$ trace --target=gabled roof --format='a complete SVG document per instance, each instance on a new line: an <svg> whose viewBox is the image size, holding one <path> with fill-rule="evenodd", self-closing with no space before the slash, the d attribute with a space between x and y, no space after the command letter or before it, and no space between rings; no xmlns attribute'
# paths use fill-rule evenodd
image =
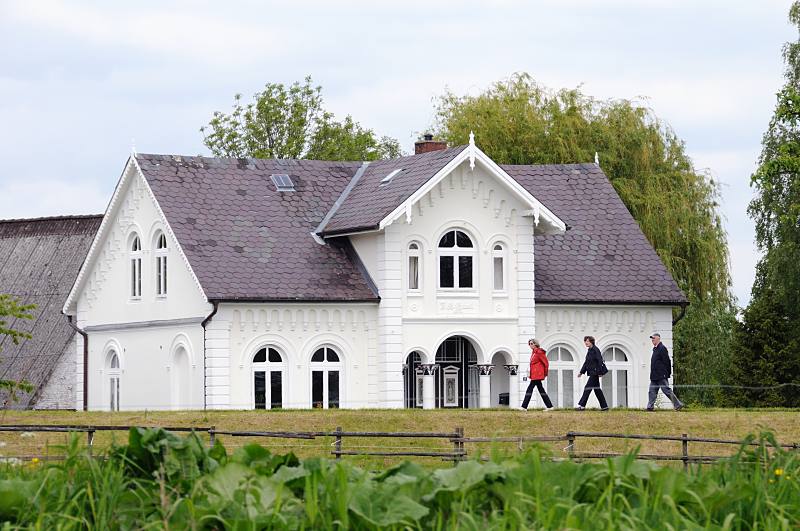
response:
<svg viewBox="0 0 800 531"><path fill-rule="evenodd" d="M11 323L13 328L31 333L33 338L21 340L16 346L8 336L0 336L0 379L27 380L36 390L31 394L24 393L13 407L28 407L33 403L38 392L48 381L59 359L75 333L61 310L102 219L100 215L88 216L70 216L0 221L0 292L17 297L24 304L36 304L32 320L17 320Z"/></svg>
<svg viewBox="0 0 800 531"><path fill-rule="evenodd" d="M378 301L374 286L358 260L347 239L330 241L328 245L319 243L311 235L361 165L361 162L336 162L296 160L235 159L137 154L136 161L209 300ZM272 174L287 174L293 181L295 192L278 192L271 178Z"/></svg>
<svg viewBox="0 0 800 531"><path fill-rule="evenodd" d="M535 237L535 296L537 302L617 303L642 303L683 304L687 300L648 241L600 167L594 164L571 164L567 165L502 165L504 170L545 204L571 228L566 233Z"/></svg>
<svg viewBox="0 0 800 531"><path fill-rule="evenodd" d="M381 220L395 209L457 156L467 148L465 145L452 148L393 159L371 162L324 227L320 229L324 236L378 229ZM388 185L381 186L381 180L396 169L404 170L396 175Z"/></svg>

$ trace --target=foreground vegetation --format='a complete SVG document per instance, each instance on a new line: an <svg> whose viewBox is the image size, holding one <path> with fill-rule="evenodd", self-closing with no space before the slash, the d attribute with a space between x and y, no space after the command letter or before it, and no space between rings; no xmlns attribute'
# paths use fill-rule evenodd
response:
<svg viewBox="0 0 800 531"><path fill-rule="evenodd" d="M128 444L111 448L102 460L88 456L75 438L67 449L67 459L56 464L5 465L0 471L0 516L11 527L49 529L187 528L196 529L351 529L398 528L426 529L615 528L664 529L791 529L800 523L800 455L775 448L771 435L763 436L752 450L743 447L736 456L722 463L685 472L636 460L633 454L599 463L545 460L537 449L510 458L497 454L487 462L465 461L452 468L431 471L409 461L380 472L368 472L348 463L316 458L301 460L292 454L276 455L256 444L244 446L229 455L219 442L209 449L198 436L177 437L160 429L131 429Z"/></svg>

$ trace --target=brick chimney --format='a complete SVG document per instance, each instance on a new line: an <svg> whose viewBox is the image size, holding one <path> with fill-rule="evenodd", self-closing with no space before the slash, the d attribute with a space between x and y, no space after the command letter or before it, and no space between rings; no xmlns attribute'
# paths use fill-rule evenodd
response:
<svg viewBox="0 0 800 531"><path fill-rule="evenodd" d="M423 140L415 142L415 154L420 154L434 151L443 150L447 148L447 143L443 141L437 141L433 140L433 135L429 133L423 134Z"/></svg>

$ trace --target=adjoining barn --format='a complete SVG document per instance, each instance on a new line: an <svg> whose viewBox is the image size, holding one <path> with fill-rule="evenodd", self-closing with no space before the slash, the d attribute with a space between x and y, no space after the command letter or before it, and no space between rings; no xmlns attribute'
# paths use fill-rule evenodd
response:
<svg viewBox="0 0 800 531"><path fill-rule="evenodd" d="M75 332L61 310L102 219L102 215L66 216L31 219L0 220L0 292L16 297L24 304L35 304L32 320L18 319L9 323L13 328L33 334L31 339L21 339L17 345L8 336L0 336L0 379L25 380L34 386L33 393L18 393L19 401L7 403L10 408L72 409L76 407L76 386L82 380L76 372L77 366ZM0 393L0 405L6 403L9 397Z"/></svg>

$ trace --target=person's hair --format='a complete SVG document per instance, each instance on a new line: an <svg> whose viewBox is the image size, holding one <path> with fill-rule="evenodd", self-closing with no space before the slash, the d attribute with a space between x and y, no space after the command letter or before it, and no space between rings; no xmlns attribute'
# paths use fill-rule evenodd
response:
<svg viewBox="0 0 800 531"><path fill-rule="evenodd" d="M585 341L589 340L587 341L591 342L592 345L595 345L595 338L592 336L585 336L584 338L584 342Z"/></svg>
<svg viewBox="0 0 800 531"><path fill-rule="evenodd" d="M528 342L529 344L532 343L537 347L541 347L539 340L535 338L531 338Z"/></svg>

